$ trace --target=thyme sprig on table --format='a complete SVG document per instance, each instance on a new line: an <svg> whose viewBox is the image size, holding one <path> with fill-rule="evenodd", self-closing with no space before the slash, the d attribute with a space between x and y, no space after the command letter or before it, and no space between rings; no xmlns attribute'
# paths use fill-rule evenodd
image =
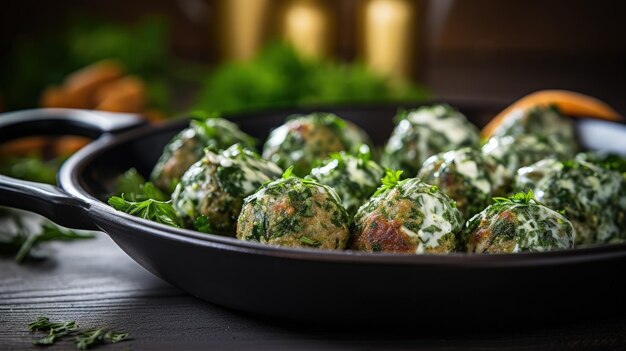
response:
<svg viewBox="0 0 626 351"><path fill-rule="evenodd" d="M67 336L75 336L75 343L78 350L85 350L102 344L111 343L117 343L128 339L129 334L125 332L117 332L100 328L83 332L80 332L77 322L73 320L65 322L53 322L47 317L38 317L36 320L28 324L28 329L30 333L38 331L47 332L46 336L33 340L33 344L39 346L49 346L54 344L58 341Z"/></svg>
<svg viewBox="0 0 626 351"><path fill-rule="evenodd" d="M85 332L77 336L75 340L76 346L79 350L85 350L97 345L101 344L110 343L115 343L123 341L127 339L129 334L124 332L119 332L107 331L103 328L97 329Z"/></svg>
<svg viewBox="0 0 626 351"><path fill-rule="evenodd" d="M52 322L46 317L39 317L36 321L29 323L28 327L30 332L39 331L49 332L47 336L34 340L33 344L41 346L52 345L60 338L73 333L78 330L78 326L75 321L61 322Z"/></svg>

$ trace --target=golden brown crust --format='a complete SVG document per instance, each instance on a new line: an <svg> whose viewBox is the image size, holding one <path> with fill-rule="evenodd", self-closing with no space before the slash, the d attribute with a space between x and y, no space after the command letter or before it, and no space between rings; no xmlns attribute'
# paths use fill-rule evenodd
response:
<svg viewBox="0 0 626 351"><path fill-rule="evenodd" d="M415 253L417 246L416 240L410 237L402 228L402 222L398 220L391 221L380 215L373 215L366 220L363 226L363 230L355 234L351 248L355 250L372 252L379 251L394 253Z"/></svg>

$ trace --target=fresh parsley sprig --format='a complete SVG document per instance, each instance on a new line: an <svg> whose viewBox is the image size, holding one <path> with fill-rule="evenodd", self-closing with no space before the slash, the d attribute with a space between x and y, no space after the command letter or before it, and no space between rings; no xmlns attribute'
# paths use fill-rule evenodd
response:
<svg viewBox="0 0 626 351"><path fill-rule="evenodd" d="M397 186L401 179L401 176L403 172L402 170L394 170L386 168L385 172L386 172L385 176L381 179L382 184L374 194L373 196L376 196L384 192Z"/></svg>
<svg viewBox="0 0 626 351"><path fill-rule="evenodd" d="M545 205L536 199L532 190L528 190L526 193L522 192L519 192L508 198L502 197L496 197L492 198L495 204L518 204L529 205L532 203L546 207ZM567 211L564 209L559 210L553 209L558 213L564 216L567 216Z"/></svg>
<svg viewBox="0 0 626 351"><path fill-rule="evenodd" d="M294 168L293 164L284 172L281 178L283 180L287 180L293 178L297 179L303 184L308 186L313 185L322 185L319 183L309 175L308 175L303 178L298 176L293 173ZM276 182L277 181L272 181L270 180L262 185L262 187L264 187L272 183Z"/></svg>
<svg viewBox="0 0 626 351"><path fill-rule="evenodd" d="M210 222L207 216L202 215L197 218L196 219L193 223L193 226L195 230L203 233L214 233L215 231Z"/></svg>
<svg viewBox="0 0 626 351"><path fill-rule="evenodd" d="M291 166L285 170L282 176L282 179L288 179L295 176L296 175L293 175L294 166L293 165Z"/></svg>
<svg viewBox="0 0 626 351"><path fill-rule="evenodd" d="M532 190L528 190L525 194L524 192L519 192L508 198L502 197L493 197L492 199L496 204L509 203L523 204L528 205L532 203L530 202L540 205L542 205L535 197Z"/></svg>
<svg viewBox="0 0 626 351"><path fill-rule="evenodd" d="M143 201L149 199L164 201L169 198L152 183L145 180L135 168L131 168L123 174L118 177L116 181L115 194L125 194L125 198L131 201Z"/></svg>
<svg viewBox="0 0 626 351"><path fill-rule="evenodd" d="M133 201L128 201L125 198L123 193L121 197L115 196L110 197L108 201L109 205L119 211L138 217L175 227L181 227L179 219L170 201L160 201L152 199L137 202Z"/></svg>
<svg viewBox="0 0 626 351"><path fill-rule="evenodd" d="M116 179L116 194L120 194L120 196L111 196L108 200L109 205L117 210L128 214L175 227L180 227L180 220L171 204L171 200L152 183L147 181L138 173L136 169L132 168Z"/></svg>

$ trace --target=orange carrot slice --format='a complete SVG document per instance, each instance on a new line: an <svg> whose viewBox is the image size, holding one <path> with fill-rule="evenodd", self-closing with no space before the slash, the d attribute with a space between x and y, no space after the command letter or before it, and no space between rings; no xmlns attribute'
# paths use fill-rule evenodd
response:
<svg viewBox="0 0 626 351"><path fill-rule="evenodd" d="M542 90L530 94L520 99L501 112L495 117L482 129L481 134L482 138L489 138L495 131L514 110L521 109L525 110L537 106L555 104L564 115L575 117L588 117L616 121L624 120L624 117L607 104L593 97L579 93L563 90Z"/></svg>

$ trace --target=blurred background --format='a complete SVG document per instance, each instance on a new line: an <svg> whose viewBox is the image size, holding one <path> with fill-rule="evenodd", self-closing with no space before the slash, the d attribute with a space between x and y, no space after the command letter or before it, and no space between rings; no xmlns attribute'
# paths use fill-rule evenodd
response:
<svg viewBox="0 0 626 351"><path fill-rule="evenodd" d="M626 32L624 25L624 6L620 1L530 0L509 1L487 0L214 0L69 0L45 1L25 0L3 3L0 18L0 112L37 107L69 107L140 113L155 122L200 109L225 113L290 106L411 102L434 98L449 101L501 107L534 90L556 88L574 90L600 98L624 114L626 107L624 96L626 77ZM0 148L0 155L13 157L38 145L57 154L70 153L85 141L54 143L30 140L30 144Z"/></svg>
<svg viewBox="0 0 626 351"><path fill-rule="evenodd" d="M623 19L624 5L618 1L529 0L511 1L483 0L181 0L90 1L68 0L48 1L23 0L6 2L0 12L0 94L4 111L57 103L73 103L50 93L51 86L62 87L72 72L104 59L117 59L125 75L139 77L147 93L146 109L155 109L167 116L198 107L220 110L242 110L264 106L384 100L412 100L428 97L506 103L534 90L550 88L570 89L596 96L622 111L626 110L626 101L623 96L626 73L626 30Z"/></svg>

